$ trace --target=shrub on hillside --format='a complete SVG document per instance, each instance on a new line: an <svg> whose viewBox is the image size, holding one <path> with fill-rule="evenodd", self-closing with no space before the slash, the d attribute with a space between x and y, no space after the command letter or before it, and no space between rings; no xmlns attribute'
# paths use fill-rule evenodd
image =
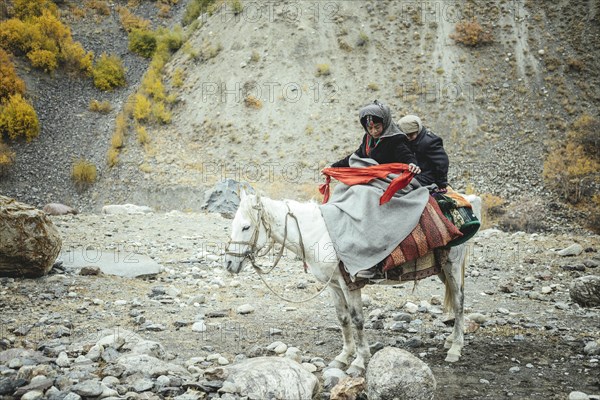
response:
<svg viewBox="0 0 600 400"><path fill-rule="evenodd" d="M214 6L215 0L191 0L187 5L183 18L183 22L184 26L188 25L195 21L202 14L206 13L211 14L214 10Z"/></svg>
<svg viewBox="0 0 600 400"><path fill-rule="evenodd" d="M87 7L96 11L97 14L101 15L106 16L110 15L110 7L107 1L101 0L88 0L86 4Z"/></svg>
<svg viewBox="0 0 600 400"><path fill-rule="evenodd" d="M315 75L318 77L323 76L327 76L331 74L331 70L329 64L324 64L319 64L317 65L317 69Z"/></svg>
<svg viewBox="0 0 600 400"><path fill-rule="evenodd" d="M162 78L159 72L154 69L150 69L143 78L142 81L141 88L144 93L158 101L165 99L166 95L164 85L162 82Z"/></svg>
<svg viewBox="0 0 600 400"><path fill-rule="evenodd" d="M68 68L81 71L87 75L91 75L93 70L93 63L94 53L90 51L87 53L79 42L68 41L61 44L60 58Z"/></svg>
<svg viewBox="0 0 600 400"><path fill-rule="evenodd" d="M473 20L474 21L461 21L456 24L454 33L449 37L458 43L468 46L473 47L493 42L493 37L490 31L483 28L478 22Z"/></svg>
<svg viewBox="0 0 600 400"><path fill-rule="evenodd" d="M127 32L131 32L134 30L148 30L150 26L150 21L137 16L132 13L125 7L118 7L117 10L119 14L120 20L123 27Z"/></svg>
<svg viewBox="0 0 600 400"><path fill-rule="evenodd" d="M165 45L170 52L174 52L178 50L182 47L184 40L184 34L181 26L177 25L171 30L161 28L157 30L158 41L160 45Z"/></svg>
<svg viewBox="0 0 600 400"><path fill-rule="evenodd" d="M573 204L579 203L583 199L587 200L594 195L600 181L599 171L600 167L600 121L589 115L583 115L575 121L567 133L565 142L549 153L544 164L544 177L547 185L556 192L560 194L563 199Z"/></svg>
<svg viewBox="0 0 600 400"><path fill-rule="evenodd" d="M58 65L58 61L55 53L47 50L33 50L27 54L27 57L30 61L33 67L47 72L51 72L55 70Z"/></svg>
<svg viewBox="0 0 600 400"><path fill-rule="evenodd" d="M34 67L50 71L54 70L61 63L67 66L89 73L93 56L92 52L85 52L80 43L73 41L70 29L61 22L58 17L45 10L40 16L31 17L25 21L14 18L0 23L0 46L16 55L27 55Z"/></svg>
<svg viewBox="0 0 600 400"><path fill-rule="evenodd" d="M128 47L130 51L139 55L146 58L150 58L154 53L156 49L157 45L156 33L147 30L133 29L129 35L129 42Z"/></svg>
<svg viewBox="0 0 600 400"><path fill-rule="evenodd" d="M572 140L583 146L590 155L596 159L600 159L600 119L595 118L588 114L584 114L574 122L573 127L574 128L570 133L572 136Z"/></svg>
<svg viewBox="0 0 600 400"><path fill-rule="evenodd" d="M261 100L252 95L248 95L244 100L244 105L245 103L246 107L254 109L258 109L262 108L263 104Z"/></svg>
<svg viewBox="0 0 600 400"><path fill-rule="evenodd" d="M158 102L153 104L152 109L152 115L155 120L162 124L168 124L171 122L172 118L171 112L167 108L163 102Z"/></svg>
<svg viewBox="0 0 600 400"><path fill-rule="evenodd" d="M125 75L125 70L122 61L116 56L103 53L97 61L92 71L95 86L100 89L106 91L114 89L114 88L123 86L126 84Z"/></svg>
<svg viewBox="0 0 600 400"><path fill-rule="evenodd" d="M147 131L144 126L138 125L136 128L136 134L138 142L142 145L149 143L150 139L148 134Z"/></svg>
<svg viewBox="0 0 600 400"><path fill-rule="evenodd" d="M44 11L46 11L56 16L60 14L57 6L50 0L12 0L13 7L12 12L13 16L22 20L42 15Z"/></svg>
<svg viewBox="0 0 600 400"><path fill-rule="evenodd" d="M108 151L107 154L107 164L110 168L111 167L115 166L118 162L119 150L111 147Z"/></svg>
<svg viewBox="0 0 600 400"><path fill-rule="evenodd" d="M89 105L89 110L95 112L97 112L105 114L110 112L111 110L111 106L110 102L106 101L101 102L97 100L92 100Z"/></svg>
<svg viewBox="0 0 600 400"><path fill-rule="evenodd" d="M72 168L72 178L76 183L83 184L90 184L96 181L97 175L97 170L96 166L92 163L82 158L75 161Z"/></svg>
<svg viewBox="0 0 600 400"><path fill-rule="evenodd" d="M17 93L22 94L25 92L25 83L17 75L11 59L8 53L0 48L0 103L4 100L9 98L9 96Z"/></svg>
<svg viewBox="0 0 600 400"><path fill-rule="evenodd" d="M31 50L33 44L42 42L43 39L40 31L34 26L26 23L17 18L13 18L8 20L0 22L0 47L18 56L25 54Z"/></svg>
<svg viewBox="0 0 600 400"><path fill-rule="evenodd" d="M590 214L587 222L589 227L597 232L600 232L600 220L597 216L600 208L600 196L599 192L600 184L600 139L597 132L600 128L600 121L596 118L586 114L578 118L567 133L565 142L548 154L544 164L544 178L547 186L571 204L577 204L578 208Z"/></svg>
<svg viewBox="0 0 600 400"><path fill-rule="evenodd" d="M40 131L39 121L36 113L33 107L18 93L10 96L8 100L0 105L0 134L6 134L10 138L14 140L20 137L22 137L29 141L38 136Z"/></svg>
<svg viewBox="0 0 600 400"><path fill-rule="evenodd" d="M136 121L143 121L147 120L151 113L152 109L152 104L150 100L145 96L141 94L136 94L134 97L134 103L133 116Z"/></svg>
<svg viewBox="0 0 600 400"><path fill-rule="evenodd" d="M0 138L0 174L9 166L13 164L16 158L16 155L14 151L13 151L4 143L3 143Z"/></svg>

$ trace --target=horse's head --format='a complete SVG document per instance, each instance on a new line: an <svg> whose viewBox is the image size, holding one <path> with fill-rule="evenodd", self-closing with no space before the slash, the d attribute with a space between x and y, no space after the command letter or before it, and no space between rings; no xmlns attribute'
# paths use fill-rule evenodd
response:
<svg viewBox="0 0 600 400"><path fill-rule="evenodd" d="M240 203L232 223L231 238L226 248L224 264L226 269L230 272L235 273L239 273L248 259L252 260L257 254L268 243L269 235L265 222L264 206L259 196L253 195L248 195L242 190L241 192Z"/></svg>

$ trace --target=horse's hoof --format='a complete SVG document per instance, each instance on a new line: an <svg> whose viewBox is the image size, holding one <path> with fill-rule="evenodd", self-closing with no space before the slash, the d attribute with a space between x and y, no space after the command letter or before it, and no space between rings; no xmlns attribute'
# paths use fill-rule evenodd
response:
<svg viewBox="0 0 600 400"><path fill-rule="evenodd" d="M460 354L450 353L448 353L446 358L445 361L448 362L453 363L459 361L460 357Z"/></svg>
<svg viewBox="0 0 600 400"><path fill-rule="evenodd" d="M339 369L343 370L347 365L337 360L332 360L328 365L328 367L333 368Z"/></svg>
<svg viewBox="0 0 600 400"><path fill-rule="evenodd" d="M346 374L352 377L359 377L364 375L364 369L353 365L352 365L346 370Z"/></svg>

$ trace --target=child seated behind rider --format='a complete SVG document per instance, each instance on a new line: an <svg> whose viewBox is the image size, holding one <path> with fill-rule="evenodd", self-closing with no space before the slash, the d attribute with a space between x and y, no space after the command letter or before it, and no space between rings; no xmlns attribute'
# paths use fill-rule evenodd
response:
<svg viewBox="0 0 600 400"><path fill-rule="evenodd" d="M416 163L421 168L421 173L414 177L424 186L431 186L430 191L445 192L448 184L448 178L449 158L443 146L443 140L423 125L421 120L418 116L412 115L406 115L398 121L399 129L406 135L409 149L413 152L416 158Z"/></svg>
<svg viewBox="0 0 600 400"><path fill-rule="evenodd" d="M375 101L359 110L359 120L365 131L362 141L358 149L353 153L362 158L372 158L380 164L393 163L402 163L409 164L409 171L417 174L421 171L417 163L417 159L412 151L409 149L407 137L392 120L390 108L386 105L375 100ZM352 153L344 158L332 164L331 167L349 167L349 159Z"/></svg>

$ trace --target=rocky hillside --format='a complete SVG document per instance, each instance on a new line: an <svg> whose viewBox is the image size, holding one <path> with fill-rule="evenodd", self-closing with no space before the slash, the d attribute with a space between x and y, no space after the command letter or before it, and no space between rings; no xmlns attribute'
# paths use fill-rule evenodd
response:
<svg viewBox="0 0 600 400"><path fill-rule="evenodd" d="M92 17L70 21L76 39L97 53L107 51L121 55L128 66L128 88L108 94L97 91L89 82L57 74L51 77L23 69L43 126L41 137L31 145L15 144L19 159L13 169L2 177L0 192L39 205L55 200L94 212L107 203L135 202L163 209L198 209L205 190L224 177L244 180L274 196L306 198L315 196L321 168L355 150L362 134L356 115L360 107L376 98L390 105L397 119L408 113L420 115L427 126L444 138L451 160L451 183L459 189L497 196L511 204L514 227L531 230L558 227L577 216L551 199L542 180L543 160L549 149L563 138L568 125L585 112L596 116L600 97L599 64L593 60L600 34L600 3L595 0L572 2L487 1L479 0L466 2L322 1L242 2L242 11L225 4L210 15L202 14L195 29L164 70L164 80L170 92L177 95L171 124L147 126L152 141L143 148L131 133L118 166L108 169L105 159L116 114L139 81L148 62L127 52L126 34L115 18ZM473 18L491 34L492 42L468 48L450 38L458 21ZM99 181L88 189L76 189L69 176L73 158L79 156L92 160L100 170ZM109 99L115 109L106 117L86 111L92 98ZM169 20L153 18L153 24L173 25L181 18L184 2L177 3ZM153 13L152 3L145 2L133 11L146 17Z"/></svg>

